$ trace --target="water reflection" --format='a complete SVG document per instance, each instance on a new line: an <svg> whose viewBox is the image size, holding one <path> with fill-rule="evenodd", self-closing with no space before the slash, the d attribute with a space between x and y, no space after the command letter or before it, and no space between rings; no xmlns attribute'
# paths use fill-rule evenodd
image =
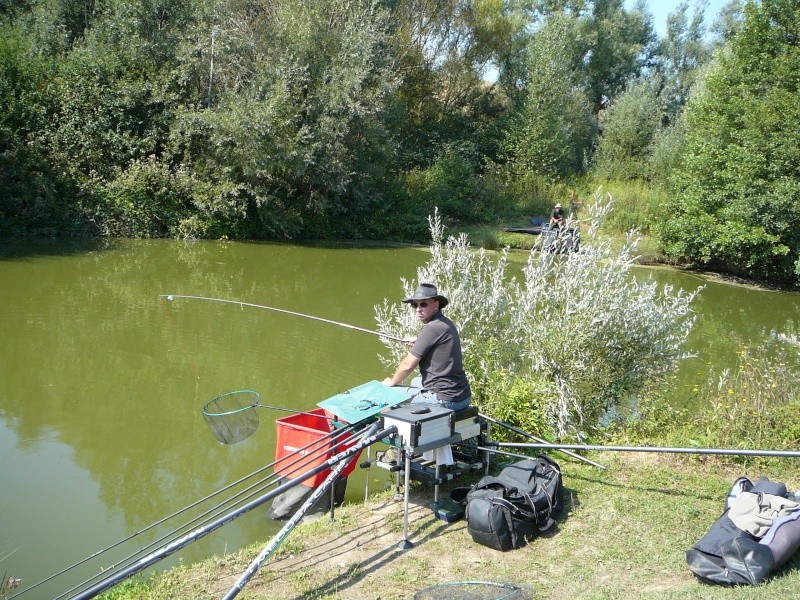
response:
<svg viewBox="0 0 800 600"><path fill-rule="evenodd" d="M4 490L1 518L3 542L17 551L2 567L31 584L140 529L272 461L274 443L273 417L262 418L262 428L250 439L232 448L215 442L200 415L201 406L216 395L235 389L254 388L273 405L306 409L329 396L383 374L375 355L382 349L377 340L339 328L255 310L206 303L166 302L159 294L184 293L236 299L285 308L374 328L372 306L386 295L399 294L399 275L411 275L425 256L416 250L399 255L387 249L323 249L255 244L152 242L119 242L107 248L58 254L51 248L14 249L0 265L0 302L3 306L0 396L0 438L4 447L3 480L16 482ZM279 528L261 515L249 516L217 532L205 548L187 550L188 560L266 537ZM36 591L44 597L64 590L69 584L62 581Z"/></svg>
<svg viewBox="0 0 800 600"><path fill-rule="evenodd" d="M724 368L736 367L737 354L743 346L763 344L769 345L772 332L785 332L789 323L797 323L800 318L800 296L796 293L770 291L705 279L691 274L656 269L655 274L660 281L690 290L705 286L692 305L698 317L686 349L696 354L696 358L686 360L680 367L678 380L680 387L675 393L674 404L684 407L693 397L691 391L694 386L704 384L711 378L716 379Z"/></svg>
<svg viewBox="0 0 800 600"><path fill-rule="evenodd" d="M259 391L264 404L304 410L348 388L385 375L376 356L383 350L378 338L342 328L262 310L201 301L166 301L160 294L184 294L233 299L305 313L370 329L374 328L373 306L387 297L398 301L401 277L411 278L428 255L416 248L317 247L249 243L125 241L60 248L52 243L10 246L0 250L0 304L2 308L0 359L0 476L5 483L0 504L0 546L17 550L0 568L31 585L272 461L275 443L273 421L284 414L260 413L261 427L252 437L233 447L216 443L201 416L202 405L220 394L245 387ZM690 344L700 357L683 366L686 385L735 353L734 335L752 341L798 317L797 296L708 283L695 306L700 316ZM280 527L254 511L180 553L188 561L267 538ZM706 282L685 274L645 269L636 272L691 290ZM53 596L99 569L95 563L66 580L54 581L29 597ZM364 471L355 470L348 495L353 500L363 494Z"/></svg>

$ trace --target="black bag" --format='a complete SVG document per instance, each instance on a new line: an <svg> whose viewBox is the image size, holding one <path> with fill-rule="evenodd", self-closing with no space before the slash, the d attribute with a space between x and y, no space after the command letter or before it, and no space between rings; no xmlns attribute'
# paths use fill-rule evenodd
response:
<svg viewBox="0 0 800 600"><path fill-rule="evenodd" d="M518 548L540 533L549 529L554 524L553 517L561 511L563 504L563 482L559 466L546 455L540 455L535 459L525 459L504 468L497 477L485 476L471 488L456 488L451 493L451 498L456 501L466 502L466 512L467 528L474 541L491 548L502 551Z"/></svg>

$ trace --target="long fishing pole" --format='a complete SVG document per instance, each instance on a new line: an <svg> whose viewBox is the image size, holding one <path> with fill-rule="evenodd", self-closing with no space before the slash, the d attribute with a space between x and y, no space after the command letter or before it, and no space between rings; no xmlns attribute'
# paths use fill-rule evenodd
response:
<svg viewBox="0 0 800 600"><path fill-rule="evenodd" d="M247 481L287 460L288 456L272 462L208 495L109 545L20 591L13 596L9 596L9 600L13 600L62 575L159 526L233 488L239 486ZM238 498L250 492L250 498L254 494L253 489L276 477L272 475L265 478L221 502L207 511L169 533L155 540L135 553L119 562L124 563L146 550L157 545L165 540L204 518L223 508L226 504L230 504ZM306 455L308 449L319 444L320 439L337 438L345 432L352 430L352 425L334 430L320 438L313 440L298 450L301 455ZM322 416L315 413L309 413L287 409L279 409L299 414L304 414L312 416ZM97 578L96 576L64 593L59 598ZM276 408L278 407L262 406L266 408Z"/></svg>
<svg viewBox="0 0 800 600"><path fill-rule="evenodd" d="M91 587L72 597L72 600L84 600L92 598L109 589L124 580L145 569L229 522L327 469L334 467L340 462L351 458L366 446L373 444L397 432L397 426L391 426L363 439L354 445L294 479L290 480L264 495L249 502L245 505L208 523L156 550L118 573L113 574Z"/></svg>
<svg viewBox="0 0 800 600"><path fill-rule="evenodd" d="M494 442L486 444L497 447L543 449L595 450L598 451L639 452L689 454L722 455L757 456L800 458L800 451L782 450L763 450L757 449L753 450L722 448L702 448L668 447L625 446L568 444Z"/></svg>
<svg viewBox="0 0 800 600"><path fill-rule="evenodd" d="M355 455L350 461L343 460L334 468L324 481L311 495L278 533L250 564L224 597L223 600L231 600L236 597L253 576L261 567L285 538L301 520L309 509L325 494L347 467L355 459ZM368 438L378 430L379 424L375 423L363 434L363 438Z"/></svg>
<svg viewBox="0 0 800 600"><path fill-rule="evenodd" d="M508 429L518 434L540 443L549 444L546 440L537 437L511 425L497 420L480 413L478 415L486 420ZM565 454L571 457L591 465L605 470L608 468L601 464L567 450L560 450Z"/></svg>
<svg viewBox="0 0 800 600"><path fill-rule="evenodd" d="M172 301L176 299L188 299L210 301L238 305L242 307L246 306L259 309L268 310L314 320L366 333L404 343L403 339L392 335L364 328L311 315L268 306L234 300L197 296L169 294L160 294L159 297L165 297L168 301Z"/></svg>
<svg viewBox="0 0 800 600"><path fill-rule="evenodd" d="M245 503L268 488L275 485L275 481L282 478L278 475L270 475L242 490L168 533L155 540L119 561L113 568L121 569L130 564L139 556L169 539L189 530L190 527L201 527L223 513L226 505L232 506L234 502ZM320 443L330 439L334 450L359 438L363 433L352 434L355 425L348 425L317 438L295 451L300 457L288 465L292 473L299 471L298 462L303 462L310 469L309 463L322 458L330 452L330 448L320 447ZM288 455L265 466L208 496L111 546L26 589L20 595L126 541L222 493L273 467L277 469L278 465L290 459L292 455ZM102 578L104 573L99 573L58 596L55 600L66 597L74 591ZM335 441L345 434L350 434L346 439ZM316 445L318 449L312 450ZM287 466L283 465L285 471Z"/></svg>

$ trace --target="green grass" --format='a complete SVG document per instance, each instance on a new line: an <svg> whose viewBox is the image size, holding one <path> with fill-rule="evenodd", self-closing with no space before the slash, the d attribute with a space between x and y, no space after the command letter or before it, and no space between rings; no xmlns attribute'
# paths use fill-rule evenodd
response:
<svg viewBox="0 0 800 600"><path fill-rule="evenodd" d="M757 479L761 474L798 488L800 468L787 460L781 470L748 472L715 457L692 460L667 454L595 453L591 458L609 467L605 471L555 454L564 472L566 507L554 530L531 541L526 547L503 554L473 543L462 521L445 525L421 507L411 519L411 538L416 545L405 553L392 550L402 536L402 503L396 503L379 529L362 532L359 527L390 497L391 490L378 494L370 503L347 505L338 510L333 524L327 518L298 528L291 535L302 554L268 561L240 597L245 598L405 599L426 586L452 581L480 580L513 583L533 592L533 597L563 600L575 598L664 598L689 599L796 598L800 583L800 555L760 586L731 589L703 584L694 578L686 565L683 553L704 534L723 509L726 495L735 478L742 474ZM227 589L224 582L239 574L260 548L260 544L232 555L173 570L146 583L131 584L109 596L119 600L146 598L217 598ZM355 558L322 552L332 544L335 549L349 535L362 535L367 554ZM431 501L430 489L414 486L415 503Z"/></svg>

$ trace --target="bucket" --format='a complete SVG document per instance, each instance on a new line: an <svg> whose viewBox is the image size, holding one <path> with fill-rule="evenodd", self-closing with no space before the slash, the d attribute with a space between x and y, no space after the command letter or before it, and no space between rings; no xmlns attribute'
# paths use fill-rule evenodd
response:
<svg viewBox="0 0 800 600"><path fill-rule="evenodd" d="M333 456L348 449L353 443L335 445L336 441L325 437L332 432L331 414L321 407L311 411L287 416L276 420L277 439L275 457L276 462L275 473L280 476L291 479L296 478L322 464ZM326 469L302 482L305 486L314 488L320 485L330 473L330 469ZM341 477L346 477L354 470L361 452L348 459L350 463L343 471Z"/></svg>

